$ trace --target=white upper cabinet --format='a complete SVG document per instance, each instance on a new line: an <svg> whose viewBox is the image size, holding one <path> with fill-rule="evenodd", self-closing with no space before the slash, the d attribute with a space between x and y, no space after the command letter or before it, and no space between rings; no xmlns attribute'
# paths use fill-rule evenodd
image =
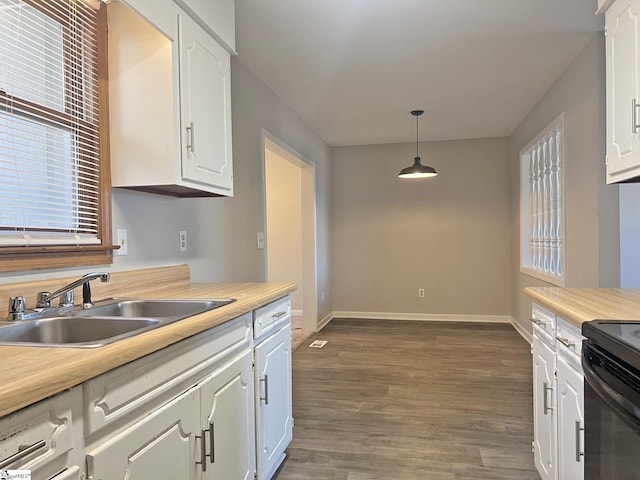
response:
<svg viewBox="0 0 640 480"><path fill-rule="evenodd" d="M221 45L203 25L202 19L196 21L171 0L123 0L111 2L108 8L109 34L109 89L112 186L183 197L233 195L230 62L229 48Z"/></svg>
<svg viewBox="0 0 640 480"><path fill-rule="evenodd" d="M176 2L186 10L193 13L194 17L199 18L207 30L231 52L235 52L235 4L234 0L176 0Z"/></svg>
<svg viewBox="0 0 640 480"><path fill-rule="evenodd" d="M180 61L181 83L181 112L183 121L182 130L183 135L182 150L182 180L189 182L218 187L216 193L232 195L233 189L230 78L230 54L191 19L185 15L179 15Z"/></svg>
<svg viewBox="0 0 640 480"><path fill-rule="evenodd" d="M606 39L606 127L607 133L606 168L607 183L625 182L640 176L640 85L638 75L640 64L640 47L639 0L615 0L605 12Z"/></svg>

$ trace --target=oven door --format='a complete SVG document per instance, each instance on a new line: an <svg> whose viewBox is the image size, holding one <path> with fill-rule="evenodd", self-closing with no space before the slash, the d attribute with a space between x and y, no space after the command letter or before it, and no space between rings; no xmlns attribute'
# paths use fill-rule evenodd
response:
<svg viewBox="0 0 640 480"><path fill-rule="evenodd" d="M585 343L582 353L582 362L585 378L584 390L585 400L585 480L630 480L640 478L640 395L637 389L640 384L639 373L601 349Z"/></svg>

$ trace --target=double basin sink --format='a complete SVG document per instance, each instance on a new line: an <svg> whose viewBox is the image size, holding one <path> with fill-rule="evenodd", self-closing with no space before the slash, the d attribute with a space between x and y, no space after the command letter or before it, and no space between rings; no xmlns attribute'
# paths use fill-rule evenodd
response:
<svg viewBox="0 0 640 480"><path fill-rule="evenodd" d="M75 309L64 313L64 315L25 320L0 326L0 345L62 347L98 347L143 333L191 316L199 314L232 303L234 299L214 300L176 300L154 299L110 299L98 302L92 309Z"/></svg>

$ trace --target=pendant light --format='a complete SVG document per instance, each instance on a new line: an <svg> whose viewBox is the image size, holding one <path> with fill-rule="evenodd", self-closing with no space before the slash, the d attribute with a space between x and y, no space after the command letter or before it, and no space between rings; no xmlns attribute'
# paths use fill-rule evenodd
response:
<svg viewBox="0 0 640 480"><path fill-rule="evenodd" d="M416 117L416 156L414 159L414 164L401 170L399 174L399 178L427 178L436 176L437 174L436 170L432 167L428 166L424 166L421 164L421 160L418 153L418 117L422 115L425 112L422 110L414 110L410 113Z"/></svg>

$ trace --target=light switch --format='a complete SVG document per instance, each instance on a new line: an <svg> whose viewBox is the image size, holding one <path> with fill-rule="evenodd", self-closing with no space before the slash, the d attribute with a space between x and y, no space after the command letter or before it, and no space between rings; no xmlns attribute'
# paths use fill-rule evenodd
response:
<svg viewBox="0 0 640 480"><path fill-rule="evenodd" d="M264 249L264 232L257 232L257 249L262 250L260 249Z"/></svg>
<svg viewBox="0 0 640 480"><path fill-rule="evenodd" d="M117 255L123 256L128 254L128 250L127 229L117 229L117 244L121 247L117 251Z"/></svg>

